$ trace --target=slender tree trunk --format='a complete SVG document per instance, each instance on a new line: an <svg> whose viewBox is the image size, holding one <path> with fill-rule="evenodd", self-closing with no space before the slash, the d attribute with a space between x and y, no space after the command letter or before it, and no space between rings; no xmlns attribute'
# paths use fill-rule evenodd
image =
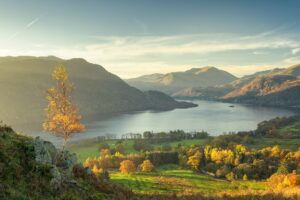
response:
<svg viewBox="0 0 300 200"><path fill-rule="evenodd" d="M68 136L67 138L67 133L64 133L64 140L62 150L62 158L64 161L65 157L65 156L64 152L67 144Z"/></svg>

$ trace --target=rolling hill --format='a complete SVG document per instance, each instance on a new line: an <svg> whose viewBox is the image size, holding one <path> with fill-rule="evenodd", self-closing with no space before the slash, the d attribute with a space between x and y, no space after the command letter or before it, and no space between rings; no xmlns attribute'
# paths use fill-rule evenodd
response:
<svg viewBox="0 0 300 200"><path fill-rule="evenodd" d="M300 65L296 65L285 69L276 70L262 75L254 76L248 81L241 85L222 97L221 99L226 101L230 101L246 103L266 105L281 106L289 106L298 107L300 104Z"/></svg>
<svg viewBox="0 0 300 200"><path fill-rule="evenodd" d="M167 93L174 97L184 99L193 99L216 100L264 105L279 106L285 106L300 107L300 64L285 68L276 68L271 70L259 71L253 74L237 78L227 72L218 69L213 67L194 68L184 72L177 72L166 74L156 74L148 75L132 79L125 80L130 84L144 90L154 88Z"/></svg>
<svg viewBox="0 0 300 200"><path fill-rule="evenodd" d="M172 95L172 94L184 89L197 87L204 88L220 85L224 84L229 83L237 79L236 77L229 73L218 69L214 67L204 67L202 68L193 68L189 70L182 72L176 72L165 74L153 74L125 80L127 83L142 90L147 90L152 89L159 90L168 94Z"/></svg>
<svg viewBox="0 0 300 200"><path fill-rule="evenodd" d="M51 56L49 57L4 57L0 58L0 92L1 96L0 103L0 119L6 123L14 126L16 130L20 130L24 131L31 130L40 130L43 117L43 110L46 105L46 90L55 83L51 80L51 74L55 66L60 63L65 65L69 74L71 81L75 84L74 100L79 106L84 120L94 120L109 115L118 113L151 109L156 110L162 110L195 106L194 104L176 101L164 94L159 92L143 92L127 84L117 76L106 71L102 66L89 63L83 59L76 58L68 60L64 60L56 57Z"/></svg>

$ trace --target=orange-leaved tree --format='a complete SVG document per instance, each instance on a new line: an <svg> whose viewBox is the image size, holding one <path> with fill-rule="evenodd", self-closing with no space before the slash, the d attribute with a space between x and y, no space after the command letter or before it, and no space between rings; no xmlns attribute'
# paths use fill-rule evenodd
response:
<svg viewBox="0 0 300 200"><path fill-rule="evenodd" d="M135 172L136 171L136 167L133 161L129 160L125 160L121 162L120 165L120 169L121 173L126 174L130 174Z"/></svg>
<svg viewBox="0 0 300 200"><path fill-rule="evenodd" d="M65 67L62 65L58 65L53 72L52 77L56 82L56 86L49 88L47 92L48 93L47 97L48 105L45 110L46 114L46 118L43 124L44 130L61 137L64 139L63 146L63 150L67 143L70 136L76 133L82 132L85 130L85 126L80 122L81 118L78 107L73 103L71 95L74 89L73 84L69 80L68 74Z"/></svg>
<svg viewBox="0 0 300 200"><path fill-rule="evenodd" d="M150 160L144 160L142 164L140 166L141 171L144 172L149 172L153 171L154 167L154 166L151 162Z"/></svg>

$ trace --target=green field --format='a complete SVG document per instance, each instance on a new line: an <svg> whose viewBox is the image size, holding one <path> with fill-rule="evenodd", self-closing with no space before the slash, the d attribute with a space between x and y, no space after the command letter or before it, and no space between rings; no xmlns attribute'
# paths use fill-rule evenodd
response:
<svg viewBox="0 0 300 200"><path fill-rule="evenodd" d="M297 150L300 145L300 141L297 139L288 139L268 138L258 138L254 140L253 144L245 145L251 148L255 148L257 149L269 146L273 146L277 145L285 149ZM99 157L99 148L100 142L96 142L92 140L90 140L83 143L76 143L69 145L68 149L72 152L76 153L79 160L83 162L89 157ZM165 145L168 145L172 147L178 146L180 144L183 146L189 146L194 144L203 145L207 142L207 139L190 139L188 140L184 140L172 142L156 144L153 144L154 148ZM133 153L139 153L133 147L134 140L124 140L122 144L124 145L126 154ZM114 148L117 140L107 140L106 143L108 143L111 149Z"/></svg>
<svg viewBox="0 0 300 200"><path fill-rule="evenodd" d="M170 193L174 192L178 193L185 192L191 192L195 193L200 192L206 194L212 194L216 192L223 191L228 191L245 190L249 189L254 190L263 190L267 188L264 182L248 181L235 181L231 182L224 180L214 178L207 175L196 173L190 170L185 169L181 169L176 165L166 165L161 167L157 168L155 172L147 173L143 173L139 172L132 175L125 175L118 172L110 172L111 181L122 186L129 187L136 193Z"/></svg>
<svg viewBox="0 0 300 200"><path fill-rule="evenodd" d="M99 148L100 142L96 142L91 140L81 144L77 143L76 143L69 145L68 150L77 154L78 159L83 162L84 161L89 157L98 157L99 155ZM157 144L153 144L154 148L165 145L168 145L172 147L174 146L178 146L179 143L183 146L189 146L193 144L198 144L203 145L208 141L205 139L188 139L190 140L185 140L173 142L163 143ZM126 154L133 153L139 153L133 147L134 140L124 140L122 144L124 145ZM106 140L108 141L104 141L109 145L111 149L114 148L117 140Z"/></svg>
<svg viewBox="0 0 300 200"><path fill-rule="evenodd" d="M300 134L300 123L299 121L294 123L293 123L289 125L283 127L278 130L278 133L282 135L285 135L283 134L288 133L292 135L299 136Z"/></svg>
<svg viewBox="0 0 300 200"><path fill-rule="evenodd" d="M259 139L254 139L254 143L253 144L245 145L248 146L250 148L254 148L258 149L270 146L275 146L277 145L284 149L297 150L300 146L300 141L297 139L289 139L271 138L257 138Z"/></svg>

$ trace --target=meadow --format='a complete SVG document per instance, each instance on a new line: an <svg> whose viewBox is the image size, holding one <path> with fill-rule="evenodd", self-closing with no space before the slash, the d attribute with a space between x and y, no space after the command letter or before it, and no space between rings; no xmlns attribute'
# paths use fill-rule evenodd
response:
<svg viewBox="0 0 300 200"><path fill-rule="evenodd" d="M229 192L239 190L265 190L266 186L265 182L261 181L234 181L230 182L226 180L220 179L215 178L208 175L203 174L194 172L188 169L182 169L177 165L165 165L163 166L157 167L155 171L150 173L146 173L138 172L131 175L123 174L117 171L110 173L110 180L114 183L120 184L125 187L131 188L133 192L142 194L147 193L147 194L182 193L188 192L189 193L199 193L206 194L210 195L220 191Z"/></svg>
<svg viewBox="0 0 300 200"><path fill-rule="evenodd" d="M83 162L89 157L99 157L99 146L101 142L97 142L96 140L86 140L79 142L70 144L67 149L69 150L77 155L79 161ZM284 149L297 150L300 145L300 141L296 139L287 139L269 138L261 137L253 140L252 144L243 144L248 147L257 149L277 145ZM209 142L209 139L187 139L183 140L170 142L165 142L157 144L153 144L154 148L157 148L166 145L173 147L177 147L179 145L186 147L192 145L199 145L203 146ZM122 142L124 146L124 154L135 153L140 153L133 148L134 140L127 139ZM113 139L114 140L108 140L104 141L109 145L110 148L115 148L117 140Z"/></svg>
<svg viewBox="0 0 300 200"><path fill-rule="evenodd" d="M297 174L295 183L289 182L293 170L298 173L298 164L293 161L298 159L297 151L300 145L299 139L293 138L286 138L284 133L288 132L299 133L299 126L293 122L277 128L276 136L270 131L274 124L279 124L285 119L275 119L278 121L271 121L261 126L254 137L253 132L247 132L221 135L212 137L207 135L202 138L193 138L187 133L177 131L163 134L157 133L145 134L143 139L112 139L102 140L98 138L73 142L68 146L68 150L77 154L80 161L97 173L102 167L109 173L103 175L113 184L129 190L140 197L156 197L160 199L166 199L170 197L199 199L199 194L202 199L257 199L263 197L263 199L298 199L300 178ZM129 173L122 171L121 162L128 159L135 164L134 171ZM141 165L147 158L154 164L154 170L143 171ZM275 174L275 178L270 181L269 177ZM284 179L277 179L283 173Z"/></svg>
<svg viewBox="0 0 300 200"><path fill-rule="evenodd" d="M68 150L69 150L77 155L78 159L82 162L83 162L89 157L98 157L99 155L99 146L101 142L97 142L96 140L85 140L87 141L82 141L79 143L73 143L68 146ZM165 142L157 144L153 144L154 148L157 148L166 145L170 145L168 146L175 147L179 145L186 146L186 147L195 144L204 145L209 140L205 139L188 139L186 140L177 141L171 142ZM124 152L125 154L134 153L140 153L133 148L134 140L126 139L127 140L123 140L122 144L124 145ZM105 144L106 142L110 148L114 149L118 140L115 139L111 140L105 140Z"/></svg>

